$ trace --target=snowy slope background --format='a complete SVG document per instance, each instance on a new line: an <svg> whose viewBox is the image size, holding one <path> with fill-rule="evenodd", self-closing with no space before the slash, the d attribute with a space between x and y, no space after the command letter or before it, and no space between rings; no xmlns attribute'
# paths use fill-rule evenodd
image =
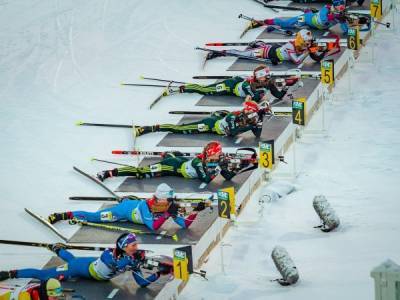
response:
<svg viewBox="0 0 400 300"><path fill-rule="evenodd" d="M0 1L0 118L1 212L1 238L23 240L58 242L57 237L24 213L23 208L28 207L44 215L57 211L98 208L101 204L73 202L66 199L72 195L106 195L102 190L71 170L74 164L93 173L110 166L89 161L91 157L117 159L121 162L133 162L128 158L112 158L110 151L117 148L127 149L132 146L131 133L126 129L80 128L73 124L79 120L95 122L149 124L160 122L177 122L179 118L166 114L171 109L191 109L200 96L182 95L165 99L151 111L146 108L161 91L156 89L121 87L120 81L135 82L141 74L187 81L195 74L223 74L234 59L223 59L210 63L205 70L201 70L202 53L198 53L192 48L210 41L236 41L246 23L236 17L241 12L259 18L271 16L271 12L250 1L153 1L26 1ZM348 96L344 81L335 91L338 100L327 105L327 137L303 137L297 145L297 163L300 174L296 181L298 191L277 203L267 204L260 219L257 198L246 208L242 221L260 220L253 224L242 224L230 231L223 242L233 245L224 247L227 276L220 273L218 250L213 253L204 268L209 272L209 283L193 277L182 295L184 299L238 298L243 297L281 299L373 299L373 285L369 275L370 269L388 257L400 263L398 203L399 142L397 117L398 71L400 63L397 58L399 35L378 33L375 65L365 55L363 64L357 63L352 76L354 95ZM269 255L276 243L286 247L299 268L301 279L297 287L283 288L268 281L278 276ZM42 266L52 255L44 249L0 246L0 269ZM313 195L326 194L342 221L342 228L326 236L311 227L319 222L311 206ZM138 139L140 149L151 150L164 135L154 134ZM149 246L145 247L170 255L169 247ZM245 40L253 40L261 29L249 33ZM65 225L58 227L71 235L74 230ZM121 179L106 183L115 188Z"/></svg>

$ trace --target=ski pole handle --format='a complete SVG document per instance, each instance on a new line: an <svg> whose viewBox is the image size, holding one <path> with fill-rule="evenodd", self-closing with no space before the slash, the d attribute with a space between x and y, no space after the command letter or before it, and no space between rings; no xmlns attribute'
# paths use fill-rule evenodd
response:
<svg viewBox="0 0 400 300"><path fill-rule="evenodd" d="M241 14L239 14L238 18L242 18L249 21L253 21L254 19L254 18Z"/></svg>

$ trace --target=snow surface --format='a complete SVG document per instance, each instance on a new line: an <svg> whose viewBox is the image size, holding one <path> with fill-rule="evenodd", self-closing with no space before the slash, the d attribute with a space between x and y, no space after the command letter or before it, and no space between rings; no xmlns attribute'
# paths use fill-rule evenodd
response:
<svg viewBox="0 0 400 300"><path fill-rule="evenodd" d="M180 118L166 113L174 109L191 109L200 96L181 95L163 100L150 112L147 107L160 93L160 89L121 87L120 82L139 82L139 74L186 81L199 74L223 74L234 58L221 59L209 64L201 71L202 54L193 49L211 41L236 41L246 23L236 18L240 12L260 19L271 16L271 12L250 1L160 1L118 1L0 0L0 140L2 239L55 242L60 241L55 235L27 215L22 208L28 207L44 215L57 211L80 209L96 210L101 203L85 203L67 200L71 195L107 195L102 190L72 170L73 164L93 173L110 166L89 161L93 157L133 163L134 159L110 156L111 149L126 149L132 146L131 131L122 129L79 127L74 125L76 121L147 124L159 122L177 122ZM296 143L297 168L300 172L295 182L299 190L276 203L267 203L262 210L256 198L251 201L237 225L229 231L225 239L224 256L226 275L221 272L218 248L213 252L204 268L208 271L209 282L193 276L180 298L184 299L240 299L373 299L373 283L368 272L388 257L400 263L398 201L399 144L398 129L398 70L399 32L386 33L378 31L374 65L366 52L351 74L353 94L349 95L346 79L335 89L336 99L326 105L327 136L305 136ZM28 247L0 246L0 269L27 267L40 267L52 256L47 250ZM300 271L300 281L295 287L284 288L268 281L279 276L270 258L271 249L278 244L285 246ZM315 194L324 194L337 212L342 224L338 231L326 234L311 227L318 224L318 218L312 208L312 199ZM139 148L151 151L164 135L160 133L142 137L138 141ZM170 247L149 245L145 247L164 254L171 254ZM75 231L68 225L57 226L70 236ZM255 39L261 28L247 34L246 40ZM114 188L121 182L121 178L109 181L107 185ZM92 255L79 251L80 255Z"/></svg>

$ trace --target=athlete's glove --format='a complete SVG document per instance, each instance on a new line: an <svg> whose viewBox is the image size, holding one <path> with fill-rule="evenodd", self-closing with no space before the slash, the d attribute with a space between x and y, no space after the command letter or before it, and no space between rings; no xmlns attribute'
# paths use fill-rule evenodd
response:
<svg viewBox="0 0 400 300"><path fill-rule="evenodd" d="M167 275L172 273L173 271L173 266L169 265L170 264L160 263L158 267L158 273L162 275Z"/></svg>
<svg viewBox="0 0 400 300"><path fill-rule="evenodd" d="M198 212L204 210L206 208L205 203L206 202L199 202L196 208L195 207L193 211L197 211Z"/></svg>
<svg viewBox="0 0 400 300"><path fill-rule="evenodd" d="M145 254L146 254L145 250L137 250L133 255L134 259L140 262L144 262L146 258Z"/></svg>
<svg viewBox="0 0 400 300"><path fill-rule="evenodd" d="M172 202L168 208L167 212L172 216L176 216L178 212L179 207L178 206L178 205Z"/></svg>
<svg viewBox="0 0 400 300"><path fill-rule="evenodd" d="M281 78L277 78L274 80L274 84L278 91L281 91L286 89L287 91L286 83L285 79Z"/></svg>

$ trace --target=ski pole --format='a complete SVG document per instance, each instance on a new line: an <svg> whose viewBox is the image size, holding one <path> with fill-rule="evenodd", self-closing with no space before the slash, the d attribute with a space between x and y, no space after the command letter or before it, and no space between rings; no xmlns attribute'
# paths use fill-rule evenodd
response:
<svg viewBox="0 0 400 300"><path fill-rule="evenodd" d="M68 198L70 199L68 200L83 200L100 201L114 201L118 202L118 199L114 197L110 197L92 196L72 196Z"/></svg>
<svg viewBox="0 0 400 300"><path fill-rule="evenodd" d="M16 245L23 246L41 247L49 249L50 245L53 245L49 243L34 242L30 242L11 240L0 240L0 244ZM77 245L61 244L63 245L65 249L83 250L98 251L103 251L107 249L108 248L93 246L85 246Z"/></svg>
<svg viewBox="0 0 400 300"><path fill-rule="evenodd" d="M127 164L123 164L115 162L104 160L99 159L95 158L92 158L91 161L95 161L107 163L112 164L123 166L128 167L135 167Z"/></svg>
<svg viewBox="0 0 400 300"><path fill-rule="evenodd" d="M169 82L182 84L186 84L188 83L184 82L172 80L163 79L150 77L146 77L142 75L138 78L148 80L150 80L164 82Z"/></svg>
<svg viewBox="0 0 400 300"><path fill-rule="evenodd" d="M240 15L239 13L238 18L242 18L249 21L255 21L255 19L251 17L241 14Z"/></svg>
<svg viewBox="0 0 400 300"><path fill-rule="evenodd" d="M373 22L377 24L385 26L386 28L390 28L391 24L390 22L385 23L372 19Z"/></svg>
<svg viewBox="0 0 400 300"><path fill-rule="evenodd" d="M75 125L80 126L94 126L107 127L124 128L132 128L132 125L115 124L99 123L88 123L81 121L79 121L75 123L77 124Z"/></svg>

